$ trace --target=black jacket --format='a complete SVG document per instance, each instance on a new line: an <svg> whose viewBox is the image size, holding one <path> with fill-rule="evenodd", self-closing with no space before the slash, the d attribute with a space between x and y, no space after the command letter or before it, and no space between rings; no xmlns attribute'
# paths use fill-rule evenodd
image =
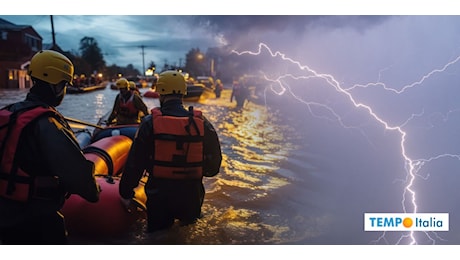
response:
<svg viewBox="0 0 460 260"><path fill-rule="evenodd" d="M154 150L153 125L152 115L150 114L143 119L137 132L128 157L120 183L120 195L126 199L133 198L134 194L134 188L136 188L145 170L149 172L152 168L152 159L155 152ZM220 144L218 136L212 124L204 116L204 129L205 127L203 148L204 156L203 175L206 177L212 177L219 173L222 157ZM162 104L161 111L163 115L183 117L188 116L190 112L185 109L181 100L169 100ZM148 189L148 183L151 181L150 178L145 189Z"/></svg>
<svg viewBox="0 0 460 260"><path fill-rule="evenodd" d="M93 174L94 168L93 162L86 160L71 129L63 117L56 110L56 116L43 116L32 122L24 128L20 138L17 150L18 165L26 172L34 176L58 176L59 191L56 197L52 200L34 200L27 204L9 201L10 200L0 199L0 225L8 225L17 221L21 221L23 217L29 217L35 215L41 215L50 213L60 209L63 205L66 193L76 194L91 202L96 202L99 198L99 190ZM48 106L32 93L29 93L25 101L17 103L11 106L10 111L18 110L33 103L42 105L43 106Z"/></svg>

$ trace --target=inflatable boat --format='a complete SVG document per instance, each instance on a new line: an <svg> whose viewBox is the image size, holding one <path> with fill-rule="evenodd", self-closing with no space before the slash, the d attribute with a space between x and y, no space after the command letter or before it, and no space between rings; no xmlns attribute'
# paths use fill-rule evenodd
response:
<svg viewBox="0 0 460 260"><path fill-rule="evenodd" d="M133 202L137 206L137 210L128 212L121 202L119 191L119 184L123 169L125 163L131 146L137 125L129 126L108 127L95 132L85 131L80 130L75 132L78 141L86 158L94 163L96 180L101 188L100 197L98 203L91 203L86 201L78 195L71 195L66 201L62 209L70 239L81 239L88 241L95 239L113 238L126 236L134 228L137 221L146 217L145 208L146 196L143 188L146 181L147 175L140 182Z"/></svg>
<svg viewBox="0 0 460 260"><path fill-rule="evenodd" d="M151 90L146 91L143 95L143 97L152 98L159 98L159 93L154 90L151 89Z"/></svg>

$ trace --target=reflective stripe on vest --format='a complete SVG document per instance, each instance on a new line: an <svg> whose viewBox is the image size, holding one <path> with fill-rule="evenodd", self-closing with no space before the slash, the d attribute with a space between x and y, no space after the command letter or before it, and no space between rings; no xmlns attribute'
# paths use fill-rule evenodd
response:
<svg viewBox="0 0 460 260"><path fill-rule="evenodd" d="M36 107L22 112L15 113L4 109L0 110L0 196L6 198L24 202L29 200L32 194L35 179L20 169L17 164L15 156L20 137L23 130L31 121L46 113L50 113L55 114L54 111L48 108L40 107Z"/></svg>
<svg viewBox="0 0 460 260"><path fill-rule="evenodd" d="M152 109L155 152L152 174L156 178L179 179L201 179L203 171L203 152L204 122L201 111L193 111L193 115L183 117L167 116L163 116L159 108Z"/></svg>

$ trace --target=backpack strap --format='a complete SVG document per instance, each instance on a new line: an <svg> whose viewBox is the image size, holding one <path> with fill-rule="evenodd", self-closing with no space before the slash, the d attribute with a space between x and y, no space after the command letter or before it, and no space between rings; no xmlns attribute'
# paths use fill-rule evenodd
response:
<svg viewBox="0 0 460 260"><path fill-rule="evenodd" d="M200 136L200 132L198 127L194 119L195 116L201 117L202 116L201 111L195 111L193 108L193 106L189 106L189 124L185 126L185 129L189 135L192 135L190 129L190 124L191 126L192 124L196 131L198 136Z"/></svg>

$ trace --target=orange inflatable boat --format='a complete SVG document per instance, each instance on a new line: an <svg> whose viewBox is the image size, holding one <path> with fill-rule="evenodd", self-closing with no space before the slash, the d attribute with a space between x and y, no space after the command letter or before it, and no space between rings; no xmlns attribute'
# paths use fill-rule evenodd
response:
<svg viewBox="0 0 460 260"><path fill-rule="evenodd" d="M134 228L137 221L146 217L145 214L145 204L146 198L143 186L144 180L141 181L139 186L136 191L135 201L138 207L137 211L128 212L121 202L119 191L119 182L132 142L131 138L121 135L103 138L85 147L83 151L86 158L94 162L95 166L96 179L101 188L100 197L98 203L91 203L86 201L78 195L71 195L66 201L62 209L70 239L75 238L87 240L120 237L127 235Z"/></svg>

